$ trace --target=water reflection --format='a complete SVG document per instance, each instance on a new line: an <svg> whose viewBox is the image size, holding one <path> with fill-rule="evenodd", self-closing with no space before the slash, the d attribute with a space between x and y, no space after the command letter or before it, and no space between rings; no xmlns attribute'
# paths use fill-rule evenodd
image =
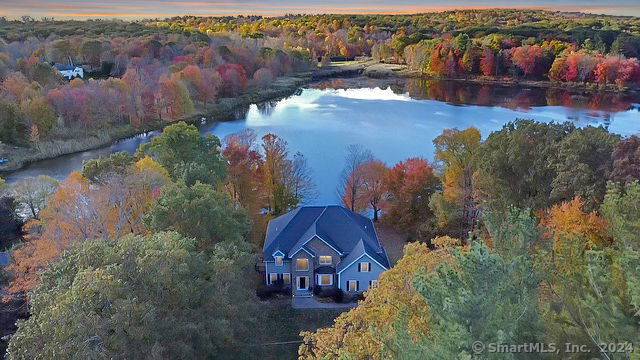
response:
<svg viewBox="0 0 640 360"><path fill-rule="evenodd" d="M336 203L334 192L346 145L357 143L371 149L378 158L390 165L409 157L421 156L432 160L434 151L432 141L443 129L477 127L484 138L504 124L517 118L527 118L545 122L573 121L577 126L604 125L612 132L624 135L631 135L640 132L640 113L637 109L627 110L635 104L640 103L640 99L612 94L585 94L554 89L531 89L448 82L400 81L396 79L380 80L356 78L320 83L310 89L305 89L285 99L246 106L238 109L230 118L218 118L198 126L201 133L211 133L221 138L249 127L255 129L259 136L273 131L289 143L290 151L300 151L306 156L313 170L320 195L316 201L319 205ZM83 161L123 150L133 152L141 144L160 134L156 132L135 137L104 148L35 163L9 176L10 181L25 177L44 174L63 180L71 171L81 170Z"/></svg>

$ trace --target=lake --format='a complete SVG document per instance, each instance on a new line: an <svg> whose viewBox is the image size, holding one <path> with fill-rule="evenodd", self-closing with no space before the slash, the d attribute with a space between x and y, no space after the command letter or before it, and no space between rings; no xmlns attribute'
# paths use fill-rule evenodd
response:
<svg viewBox="0 0 640 360"><path fill-rule="evenodd" d="M433 139L445 129L456 127L462 129L472 126L478 128L484 138L510 121L523 118L546 122L573 121L577 126L604 125L612 132L625 136L640 133L640 99L636 97L607 95L584 95L561 90L534 89L442 82L383 80L372 80L357 78L318 83L282 100L250 105L229 121L200 125L200 131L221 137L248 128L254 129L259 137L272 132L287 141L291 155L298 151L304 154L313 170L319 195L313 204L331 204L339 202L335 194L338 175L342 167L346 145L359 144L372 150L375 156L390 166L409 157L424 157L432 161L434 152ZM71 171L82 169L82 161L119 151L133 152L141 144L160 134L154 132L118 142L109 147L37 162L7 176L10 183L26 176L47 175L63 180Z"/></svg>

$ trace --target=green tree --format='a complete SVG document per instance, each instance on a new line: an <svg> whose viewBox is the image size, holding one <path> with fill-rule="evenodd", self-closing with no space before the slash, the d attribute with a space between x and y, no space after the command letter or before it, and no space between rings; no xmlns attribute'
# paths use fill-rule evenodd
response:
<svg viewBox="0 0 640 360"><path fill-rule="evenodd" d="M210 134L202 137L194 125L188 125L184 122L180 122L165 128L162 135L143 145L136 151L136 158L140 158L146 155L150 155L161 165L168 170L174 180L184 180L187 185L193 185L198 181L208 184L217 184L226 178L226 162L220 152L221 140Z"/></svg>
<svg viewBox="0 0 640 360"><path fill-rule="evenodd" d="M1 99L0 100L0 142L8 144L20 145L24 143L25 139L26 128L22 122L20 111L17 106Z"/></svg>
<svg viewBox="0 0 640 360"><path fill-rule="evenodd" d="M91 159L83 162L83 166L82 175L93 183L103 183L108 177L113 175L120 176L124 176L133 162L133 158L125 151L112 154L108 157L101 156L97 159Z"/></svg>
<svg viewBox="0 0 640 360"><path fill-rule="evenodd" d="M210 254L198 252L196 240L183 237L176 232L164 232L145 237L131 235L118 240L93 240L85 242L66 252L61 260L42 274L42 282L32 293L29 320L19 322L17 333L10 340L8 356L12 360L41 358L54 359L143 359L183 358L196 359L225 359L242 356L248 352L241 339L250 339L254 301L250 272L254 261L246 244L229 242L216 245Z"/></svg>
<svg viewBox="0 0 640 360"><path fill-rule="evenodd" d="M501 130L490 134L488 138L484 141L477 156L478 166L482 175L479 188L483 199L488 200L495 205L506 209L511 205L521 208L531 208L536 209L545 208L551 205L550 196L552 189L552 183L556 175L556 171L550 164L556 154L560 142L575 130L575 126L570 123L558 124L547 124L529 120L519 119L503 126Z"/></svg>
<svg viewBox="0 0 640 360"><path fill-rule="evenodd" d="M537 342L542 329L536 305L537 295L538 277L532 270L532 263L524 256L517 256L507 261L491 250L481 241L472 243L470 251L456 253L456 265L442 264L431 275L419 274L414 281L414 286L419 294L424 298L430 309L431 321L431 331L427 336L416 342L399 341L390 349L397 354L393 358L404 359L454 359L471 358L473 354L472 343L476 341L499 344L520 344ZM513 354L492 354L491 358L500 358L511 359Z"/></svg>
<svg viewBox="0 0 640 360"><path fill-rule="evenodd" d="M634 181L623 186L613 183L608 183L608 189L601 207L601 212L611 226L610 230L612 236L617 244L622 248L636 251L640 251L640 181Z"/></svg>
<svg viewBox="0 0 640 360"><path fill-rule="evenodd" d="M226 192L216 191L211 185L198 183L190 187L179 181L164 188L162 194L151 207L147 216L147 223L155 230L174 230L185 236L197 238L204 245L215 244L228 239L242 240L248 234L249 224L245 210L238 207Z"/></svg>
<svg viewBox="0 0 640 360"><path fill-rule="evenodd" d="M552 183L551 199L556 202L573 199L576 195L584 200L587 210L596 210L605 195L606 189L607 176L612 166L612 154L614 146L620 141L620 136L609 133L604 127L596 127L588 126L576 130L562 140L557 149L557 156L551 161L557 174Z"/></svg>

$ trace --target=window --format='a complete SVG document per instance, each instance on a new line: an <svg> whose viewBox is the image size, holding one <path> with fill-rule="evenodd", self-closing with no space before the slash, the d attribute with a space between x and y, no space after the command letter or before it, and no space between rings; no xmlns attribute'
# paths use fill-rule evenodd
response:
<svg viewBox="0 0 640 360"><path fill-rule="evenodd" d="M270 273L269 276L269 284L273 284L277 282L278 274L276 273Z"/></svg>
<svg viewBox="0 0 640 360"><path fill-rule="evenodd" d="M360 263L359 264L359 272L370 272L371 270L371 263L367 262L362 262Z"/></svg>
<svg viewBox="0 0 640 360"><path fill-rule="evenodd" d="M288 273L284 273L283 276L283 283L286 284L290 284L290 274Z"/></svg>
<svg viewBox="0 0 640 360"><path fill-rule="evenodd" d="M320 256L319 259L319 263L322 264L331 264L332 262L332 257L330 256Z"/></svg>
<svg viewBox="0 0 640 360"><path fill-rule="evenodd" d="M281 266L283 262L282 261L282 256L275 256L275 263L277 266Z"/></svg>
<svg viewBox="0 0 640 360"><path fill-rule="evenodd" d="M369 282L369 287L370 289L376 287L377 285L377 280L372 280L370 281Z"/></svg>
<svg viewBox="0 0 640 360"><path fill-rule="evenodd" d="M353 280L349 280L351 281L348 281L348 291L350 292L354 292L358 291L358 281Z"/></svg>
<svg viewBox="0 0 640 360"><path fill-rule="evenodd" d="M322 286L329 286L333 284L333 276L331 275L323 275L319 274L318 277L318 284Z"/></svg>
<svg viewBox="0 0 640 360"><path fill-rule="evenodd" d="M296 264L296 270L299 271L308 271L309 267L308 266L308 259L297 259Z"/></svg>

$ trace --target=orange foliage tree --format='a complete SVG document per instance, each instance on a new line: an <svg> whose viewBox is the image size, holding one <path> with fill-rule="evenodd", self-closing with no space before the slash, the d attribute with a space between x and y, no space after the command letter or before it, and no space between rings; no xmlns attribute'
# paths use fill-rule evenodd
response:
<svg viewBox="0 0 640 360"><path fill-rule="evenodd" d="M39 281L38 272L59 258L63 251L75 244L89 239L104 238L118 239L127 234L141 234L145 232L143 217L155 197L159 195L159 189L170 181L166 170L150 158L146 157L133 164L125 176L112 178L99 186L90 185L88 180L79 173L73 172L48 199L47 205L40 213L39 220L33 220L26 227L28 234L24 243L13 252L13 261L8 270L16 275L8 290L13 293L30 291Z"/></svg>

